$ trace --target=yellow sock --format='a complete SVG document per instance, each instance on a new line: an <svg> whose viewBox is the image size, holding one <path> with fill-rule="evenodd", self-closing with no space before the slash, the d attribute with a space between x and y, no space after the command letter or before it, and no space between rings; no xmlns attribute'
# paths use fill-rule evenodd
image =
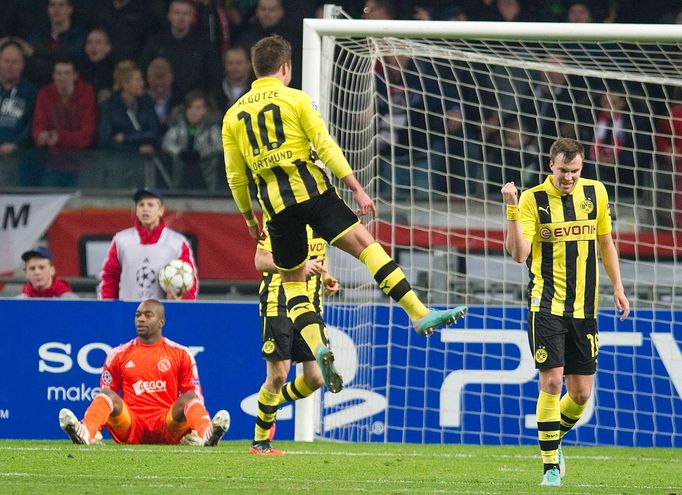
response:
<svg viewBox="0 0 682 495"><path fill-rule="evenodd" d="M283 386L278 398L280 404L287 402L292 402L309 396L315 391L306 384L303 376L298 376L292 381L288 382Z"/></svg>
<svg viewBox="0 0 682 495"><path fill-rule="evenodd" d="M558 464L558 448L560 440L560 394L549 394L541 390L537 401L536 410L538 429L538 436L543 463L545 466L545 470Z"/></svg>
<svg viewBox="0 0 682 495"><path fill-rule="evenodd" d="M279 401L278 394L272 393L262 386L258 395L258 410L255 429L254 438L255 441L260 441L267 440L270 428L271 428L275 420Z"/></svg>
<svg viewBox="0 0 682 495"><path fill-rule="evenodd" d="M564 435L569 432L581 417L587 405L587 403L580 405L574 402L567 392L560 400L560 436L562 439Z"/></svg>
<svg viewBox="0 0 682 495"><path fill-rule="evenodd" d="M288 315L315 356L317 355L317 351L320 346L326 346L328 342L325 325L320 316L315 312L314 307L308 298L306 286L306 282L283 282L283 287L286 294Z"/></svg>
<svg viewBox="0 0 682 495"><path fill-rule="evenodd" d="M361 253L359 258L366 266L379 285L383 292L388 295L401 306L412 320L418 321L425 317L429 310L419 299L413 291L402 270L394 260L387 254L379 243L376 242L371 244Z"/></svg>

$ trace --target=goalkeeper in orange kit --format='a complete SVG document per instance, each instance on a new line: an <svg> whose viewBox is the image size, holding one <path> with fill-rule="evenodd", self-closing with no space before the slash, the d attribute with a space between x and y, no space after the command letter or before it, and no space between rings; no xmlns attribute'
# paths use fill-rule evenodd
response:
<svg viewBox="0 0 682 495"><path fill-rule="evenodd" d="M101 391L95 397L86 411L83 420L79 421L71 410L64 408L59 413L59 425L74 443L90 445L101 427L106 426L116 443L137 444L178 444L186 437L199 438L196 442L206 446L215 446L229 428L230 416L226 410L218 411L212 420L205 408L195 360L187 348L162 336L162 328L165 322L164 306L157 300L150 299L140 303L135 314L136 338L115 348L108 354L102 371L100 383Z"/></svg>

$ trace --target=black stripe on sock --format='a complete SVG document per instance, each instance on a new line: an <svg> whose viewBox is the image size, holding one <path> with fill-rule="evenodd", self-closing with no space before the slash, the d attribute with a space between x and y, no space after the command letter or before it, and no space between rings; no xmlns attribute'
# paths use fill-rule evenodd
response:
<svg viewBox="0 0 682 495"><path fill-rule="evenodd" d="M397 264L394 260L390 260L390 261L380 268L374 276L374 277L378 284L380 284L394 271L398 268Z"/></svg>
<svg viewBox="0 0 682 495"><path fill-rule="evenodd" d="M579 419L573 419L563 414L561 414L561 420L565 423L566 423L570 425L574 425L578 420Z"/></svg>
<svg viewBox="0 0 682 495"><path fill-rule="evenodd" d="M546 421L542 422L538 422L538 431L552 431L559 430L560 426L560 422L558 421Z"/></svg>
<svg viewBox="0 0 682 495"><path fill-rule="evenodd" d="M297 398L301 398L303 394L296 388L295 383L294 381L293 381L289 383L291 391Z"/></svg>
<svg viewBox="0 0 682 495"><path fill-rule="evenodd" d="M560 443L560 440L556 439L558 440L540 440L539 443L541 451L550 451L557 450Z"/></svg>
<svg viewBox="0 0 682 495"><path fill-rule="evenodd" d="M324 327L324 323L320 317L315 313L311 311L307 312L302 314L294 320L294 326L299 330L301 330L307 326L311 324L317 324Z"/></svg>
<svg viewBox="0 0 682 495"><path fill-rule="evenodd" d="M268 405L261 403L263 402L258 401L258 404L259 410L266 414L272 414L277 412L278 406L276 405Z"/></svg>
<svg viewBox="0 0 682 495"><path fill-rule="evenodd" d="M310 301L306 295L300 295L298 296L293 297L287 301L287 308L290 312L296 305L305 303Z"/></svg>
<svg viewBox="0 0 682 495"><path fill-rule="evenodd" d="M393 300L397 302L411 290L411 287L409 283L406 279L403 279L390 290L388 294Z"/></svg>
<svg viewBox="0 0 682 495"><path fill-rule="evenodd" d="M256 420L256 424L261 428L265 430L269 430L272 426L273 422L266 422L261 419L262 418L257 418Z"/></svg>
<svg viewBox="0 0 682 495"><path fill-rule="evenodd" d="M288 390L288 386L286 386L282 388L282 394L286 401L291 402L293 402L295 399L289 394Z"/></svg>

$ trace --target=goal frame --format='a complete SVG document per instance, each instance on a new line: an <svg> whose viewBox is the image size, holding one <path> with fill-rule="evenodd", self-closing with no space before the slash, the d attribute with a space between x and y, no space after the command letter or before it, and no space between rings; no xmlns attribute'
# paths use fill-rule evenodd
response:
<svg viewBox="0 0 682 495"><path fill-rule="evenodd" d="M443 21L327 19L303 19L302 89L319 104L322 117L327 119L331 102L328 97L330 88L322 87L322 81L329 80L332 68L330 64L324 65L322 60L329 60L333 45L325 42L325 37L363 37L384 38L391 37L411 39L420 38L475 40L561 41L648 42L682 42L682 25L610 24L546 23L494 22L469 21L465 22ZM314 437L315 409L313 397L296 403L295 441L312 441ZM337 7L326 6L326 13ZM673 81L678 84L682 79L682 73L680 79Z"/></svg>

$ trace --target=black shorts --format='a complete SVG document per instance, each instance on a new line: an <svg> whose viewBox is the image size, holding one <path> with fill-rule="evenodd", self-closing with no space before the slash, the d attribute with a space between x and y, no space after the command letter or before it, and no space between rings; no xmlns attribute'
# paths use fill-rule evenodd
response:
<svg viewBox="0 0 682 495"><path fill-rule="evenodd" d="M593 375L596 371L599 342L596 319L579 319L568 317L563 317L541 312L529 312L528 333L530 349L535 361L535 367L540 370L544 370L559 367L564 367L564 374Z"/></svg>
<svg viewBox="0 0 682 495"><path fill-rule="evenodd" d="M330 244L360 221L358 217L338 195L335 190L329 189L321 195L301 203L288 207L270 219L267 223L268 232L270 236L274 263L279 268L286 271L298 268L307 260L309 247L306 226L309 225L316 233Z"/></svg>
<svg viewBox="0 0 682 495"><path fill-rule="evenodd" d="M270 317L261 317L262 329L262 338L263 342L262 353L263 358L268 361L276 361L291 360L298 363L311 361L315 361L313 354L309 347L291 321L288 317L282 316L274 316Z"/></svg>

